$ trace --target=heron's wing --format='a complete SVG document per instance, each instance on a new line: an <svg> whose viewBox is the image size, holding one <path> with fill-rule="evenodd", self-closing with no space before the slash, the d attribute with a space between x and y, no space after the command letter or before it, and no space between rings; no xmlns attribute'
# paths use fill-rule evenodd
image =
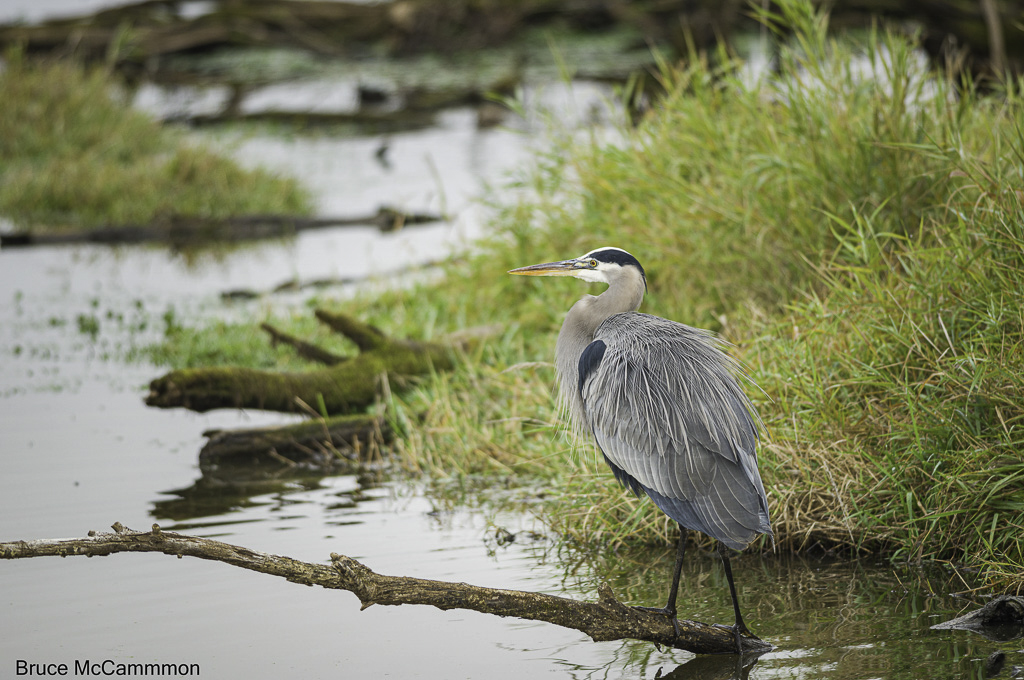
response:
<svg viewBox="0 0 1024 680"><path fill-rule="evenodd" d="M598 328L593 344L581 355L579 385L586 424L618 477L637 492L637 484L668 514L688 528L700 530L735 547L742 547L758 533L770 533L765 495L756 464L757 428L749 401L734 376L737 369L709 333L646 314L629 313L612 316Z"/></svg>

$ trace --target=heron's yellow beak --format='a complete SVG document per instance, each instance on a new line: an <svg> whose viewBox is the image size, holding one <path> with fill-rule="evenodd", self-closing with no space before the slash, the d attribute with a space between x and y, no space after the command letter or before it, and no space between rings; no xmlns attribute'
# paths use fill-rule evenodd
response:
<svg viewBox="0 0 1024 680"><path fill-rule="evenodd" d="M575 276L576 272L582 267L578 260L565 260L563 261L537 264L510 270L508 274L531 276Z"/></svg>

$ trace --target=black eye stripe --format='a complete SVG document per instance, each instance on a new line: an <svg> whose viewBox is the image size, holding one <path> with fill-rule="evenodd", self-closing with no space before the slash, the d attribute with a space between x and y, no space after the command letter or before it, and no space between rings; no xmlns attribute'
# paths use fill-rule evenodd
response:
<svg viewBox="0 0 1024 680"><path fill-rule="evenodd" d="M615 264L622 266L634 266L638 268L643 272L643 268L637 259L628 253L620 250L607 248L589 253L588 257L599 262Z"/></svg>
<svg viewBox="0 0 1024 680"><path fill-rule="evenodd" d="M637 259L627 252L618 249L610 248L602 248L602 249L590 252L579 259L588 258L591 268L596 268L591 262L596 261L602 263L616 264L623 267L631 266L636 267L639 271L643 280L645 288L647 284L645 271Z"/></svg>

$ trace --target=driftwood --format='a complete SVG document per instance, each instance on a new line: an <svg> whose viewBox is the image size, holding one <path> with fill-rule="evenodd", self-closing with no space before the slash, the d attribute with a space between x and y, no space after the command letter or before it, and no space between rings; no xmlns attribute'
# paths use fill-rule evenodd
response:
<svg viewBox="0 0 1024 680"><path fill-rule="evenodd" d="M379 455L379 448L391 439L392 433L386 422L381 417L366 415L350 415L307 421L291 425L229 430L212 430L202 433L209 439L199 453L200 468L205 472L215 467L244 465L248 468L255 464L273 464L278 467L327 469L340 464L344 465Z"/></svg>
<svg viewBox="0 0 1024 680"><path fill-rule="evenodd" d="M182 112L164 116L162 121L187 124L193 127L222 124L227 122L258 121L280 123L299 128L313 128L346 125L369 129L379 133L391 131L410 131L436 125L436 112L443 109L464 106L474 106L485 113L478 115L478 127L484 128L498 124L508 110L499 106L500 118L496 117L492 98L496 95L511 95L522 83L522 63L515 63L504 73L484 82L472 78L462 83L439 86L416 85L396 87L392 90L358 87L359 103L356 110L317 111L278 110L271 106L252 108L245 106L247 98L260 92L259 86L231 83L232 95L219 111L210 113L196 113ZM177 84L184 82L209 82L210 78L184 74L166 75L162 79ZM391 167L386 155L388 148L385 143L377 150L377 159L386 168ZM617 83L629 77L629 70L614 74L601 73Z"/></svg>
<svg viewBox="0 0 1024 680"><path fill-rule="evenodd" d="M604 0L586 0L568 5L560 0L538 0L528 3L481 3L423 0L389 3L369 3L316 0L221 0L210 3L210 10L197 18L177 13L178 0L149 0L106 10L87 16L49 21L37 26L0 26L0 45L22 45L32 51L68 51L87 58L110 59L141 64L161 55L229 46L288 46L301 48L326 56L349 54L377 45L399 54L486 48L502 43L530 22L535 24L567 19L580 27L600 28L609 24L611 16ZM120 51L112 54L111 46L120 46Z"/></svg>
<svg viewBox="0 0 1024 680"><path fill-rule="evenodd" d="M0 235L0 248L77 243L118 244L148 242L167 243L180 248L193 247L221 241L240 241L291 236L300 231L327 227L372 225L384 232L395 231L405 226L436 222L445 219L439 215L408 213L384 206L376 214L348 218L310 217L291 215L247 215L214 219L178 216L143 225L124 225L103 227L84 231L39 233L23 232Z"/></svg>
<svg viewBox="0 0 1024 680"><path fill-rule="evenodd" d="M288 279L265 290L260 290L249 288L240 288L225 290L220 295L223 300L246 300L258 298L265 295L340 286L365 281L375 276L384 279L406 275L412 272L429 270L437 267L446 262L457 262L458 258L450 258L426 260L414 265L408 265L392 269L355 276L336 276L304 280L296 278ZM294 346L298 354L313 361L330 365L338 357L317 347L310 353L306 347L308 343L295 339L287 339L286 335L275 329L270 329L264 325L260 327L269 333L275 342L280 341Z"/></svg>
<svg viewBox="0 0 1024 680"><path fill-rule="evenodd" d="M131 531L115 522L114 533L90 533L88 538L31 540L0 543L0 559L15 559L48 556L104 556L122 552L155 552L178 557L187 556L222 562L242 568L284 578L294 583L350 591L360 599L361 606L417 604L433 606L443 610L466 609L494 615L546 622L581 631L596 641L632 638L702 654L726 654L735 652L735 640L730 627L680 619L678 637L666 616L619 603L607 585L599 587L598 602L585 602L539 593L478 587L473 585L378 574L350 557L331 553L330 565L302 562L288 557L264 553L214 540L163 531L155 524L149 532ZM762 653L774 647L760 639L743 637L741 643L744 653Z"/></svg>
<svg viewBox="0 0 1024 680"><path fill-rule="evenodd" d="M244 4L228 0L214 3L210 12L197 17L189 17L177 14L177 0L146 0L132 5L104 10L88 16L48 21L36 26L4 26L0 32L0 44L14 45L21 44L33 51L66 51L87 58L109 59L112 55L120 61L142 63L151 58L180 52L228 46L256 46L279 45L297 46L330 56L337 55L345 42L372 42L387 34L390 24L386 10L373 4L315 1L283 2L279 0L247 0ZM121 44L121 53L111 55L111 47Z"/></svg>
<svg viewBox="0 0 1024 680"><path fill-rule="evenodd" d="M178 0L149 0L77 18L54 20L35 26L0 26L0 47L21 46L30 51L70 54L107 61L136 72L148 71L161 55L234 46L294 46L327 56L352 55L380 45L396 54L482 49L506 43L524 29L561 21L580 31L601 30L615 23L634 27L651 43L672 43L679 54L686 54L686 39L702 50L741 31L757 29L744 3L709 0L664 0L653 3L610 3L604 0L581 0L570 4L555 0L537 0L526 3L484 3L431 0L373 3L312 0L221 0L210 3L210 12L194 17L178 13ZM1024 0L961 0L862 0L829 4L834 28L867 27L878 17L921 27L925 47L934 56L941 56L951 48L967 47L976 59L989 61L991 70L1020 72L1024 63L1024 31L1019 20L1024 13Z"/></svg>
<svg viewBox="0 0 1024 680"><path fill-rule="evenodd" d="M317 319L354 342L359 350L358 355L340 363L310 371L289 373L234 367L213 367L175 370L151 382L147 405L165 408L182 407L201 412L219 408L252 408L286 412L302 410L302 404L320 404L328 413L336 415L356 412L372 404L379 394L381 377L385 376L392 382L438 370L450 370L454 364L451 345L391 338L379 330L352 317L320 309L315 311Z"/></svg>
<svg viewBox="0 0 1024 680"><path fill-rule="evenodd" d="M931 626L932 630L964 630L974 632L995 640L1007 640L1019 637L1024 633L1024 597L1003 595L993 599L980 608L945 622Z"/></svg>
<svg viewBox="0 0 1024 680"><path fill-rule="evenodd" d="M267 122L284 124L291 128L306 129L329 128L333 126L351 125L371 130L375 133L405 132L428 128L436 124L436 110L424 108L419 109L409 108L409 103L406 99L397 110L380 110L362 109L354 111L320 112L305 111L297 112L270 110L241 113L229 108L222 111L208 114L179 114L162 118L163 122L184 124L195 128L220 125L233 122ZM483 100L487 89L474 86L465 88L465 99L475 103Z"/></svg>

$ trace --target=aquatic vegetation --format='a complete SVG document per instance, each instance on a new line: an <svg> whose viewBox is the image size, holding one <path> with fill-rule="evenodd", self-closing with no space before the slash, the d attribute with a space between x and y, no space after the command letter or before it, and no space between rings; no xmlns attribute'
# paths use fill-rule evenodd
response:
<svg viewBox="0 0 1024 680"><path fill-rule="evenodd" d="M305 214L311 211L311 199L297 181L264 171L243 169L236 162L189 142L180 134L121 102L111 76L103 70L65 62L33 63L15 53L8 56L5 69L0 74L0 156L5 160L0 175L0 214L20 227L66 229L105 225L142 225L175 218L213 218L261 213Z"/></svg>

